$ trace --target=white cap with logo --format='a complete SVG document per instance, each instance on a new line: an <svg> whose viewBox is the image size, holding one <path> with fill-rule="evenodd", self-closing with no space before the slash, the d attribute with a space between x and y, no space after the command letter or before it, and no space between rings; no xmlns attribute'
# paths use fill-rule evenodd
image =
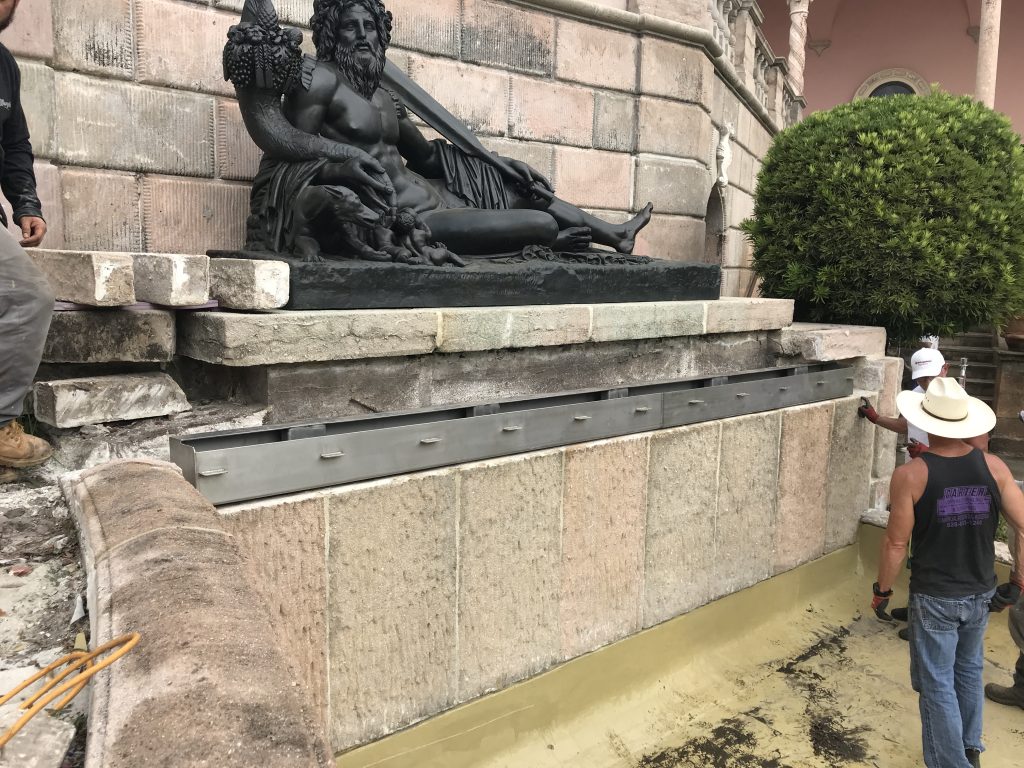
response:
<svg viewBox="0 0 1024 768"><path fill-rule="evenodd" d="M942 369L945 364L944 357L937 349L923 348L914 353L911 359L911 378L915 380L922 377L936 377L942 375Z"/></svg>

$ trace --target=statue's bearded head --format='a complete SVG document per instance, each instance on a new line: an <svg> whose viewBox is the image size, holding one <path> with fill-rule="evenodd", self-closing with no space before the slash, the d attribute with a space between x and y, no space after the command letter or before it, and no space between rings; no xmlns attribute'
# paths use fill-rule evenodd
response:
<svg viewBox="0 0 1024 768"><path fill-rule="evenodd" d="M315 0L310 26L318 60L334 62L363 98L371 99L377 89L384 66L386 53L391 38L392 16L380 0Z"/></svg>

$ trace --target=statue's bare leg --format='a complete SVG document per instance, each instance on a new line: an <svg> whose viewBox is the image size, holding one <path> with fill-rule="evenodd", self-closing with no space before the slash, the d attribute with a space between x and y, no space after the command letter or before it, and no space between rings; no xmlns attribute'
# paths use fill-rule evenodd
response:
<svg viewBox="0 0 1024 768"><path fill-rule="evenodd" d="M560 228L553 216L543 211L524 209L487 210L466 208L441 210L421 214L421 218L428 226L435 240L444 243L451 252L458 254L478 255L513 252L530 245L552 246L555 242Z"/></svg>
<svg viewBox="0 0 1024 768"><path fill-rule="evenodd" d="M547 208L547 212L551 214L559 224L560 229L564 231L574 228L588 228L593 241L602 245L608 246L622 253L631 253L635 245L636 234L650 221L653 206L649 203L632 219L622 224L617 225L601 220L555 197Z"/></svg>

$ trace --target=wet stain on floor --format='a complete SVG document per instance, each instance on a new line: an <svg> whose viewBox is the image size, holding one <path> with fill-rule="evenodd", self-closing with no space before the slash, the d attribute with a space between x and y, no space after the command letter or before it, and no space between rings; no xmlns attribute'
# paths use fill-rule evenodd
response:
<svg viewBox="0 0 1024 768"><path fill-rule="evenodd" d="M637 764L637 768L765 768L790 768L777 757L766 758L757 754L758 741L742 717L733 717L725 720L711 729L706 737L695 737L681 746L645 756Z"/></svg>

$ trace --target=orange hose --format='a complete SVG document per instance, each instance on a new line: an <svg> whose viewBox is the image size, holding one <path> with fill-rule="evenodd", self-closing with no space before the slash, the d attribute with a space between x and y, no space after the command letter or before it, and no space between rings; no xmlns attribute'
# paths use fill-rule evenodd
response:
<svg viewBox="0 0 1024 768"><path fill-rule="evenodd" d="M99 655L116 646L121 646L106 658L76 675L42 697L5 733L0 738L1 749L29 720L41 711L52 701L65 692L74 688L76 695L90 678L130 651L140 640L140 633L130 633L114 639L88 653L76 652L68 656L82 654L72 661L71 669L88 664ZM24 683L3 699L7 700L32 682L39 679L41 675L37 673L30 681ZM73 696L68 696L57 707L63 707ZM58 667L56 662L46 669Z"/></svg>
<svg viewBox="0 0 1024 768"><path fill-rule="evenodd" d="M63 664L86 655L85 651L73 651L48 665L20 684L8 693L0 698L0 706L6 703L20 692Z"/></svg>

